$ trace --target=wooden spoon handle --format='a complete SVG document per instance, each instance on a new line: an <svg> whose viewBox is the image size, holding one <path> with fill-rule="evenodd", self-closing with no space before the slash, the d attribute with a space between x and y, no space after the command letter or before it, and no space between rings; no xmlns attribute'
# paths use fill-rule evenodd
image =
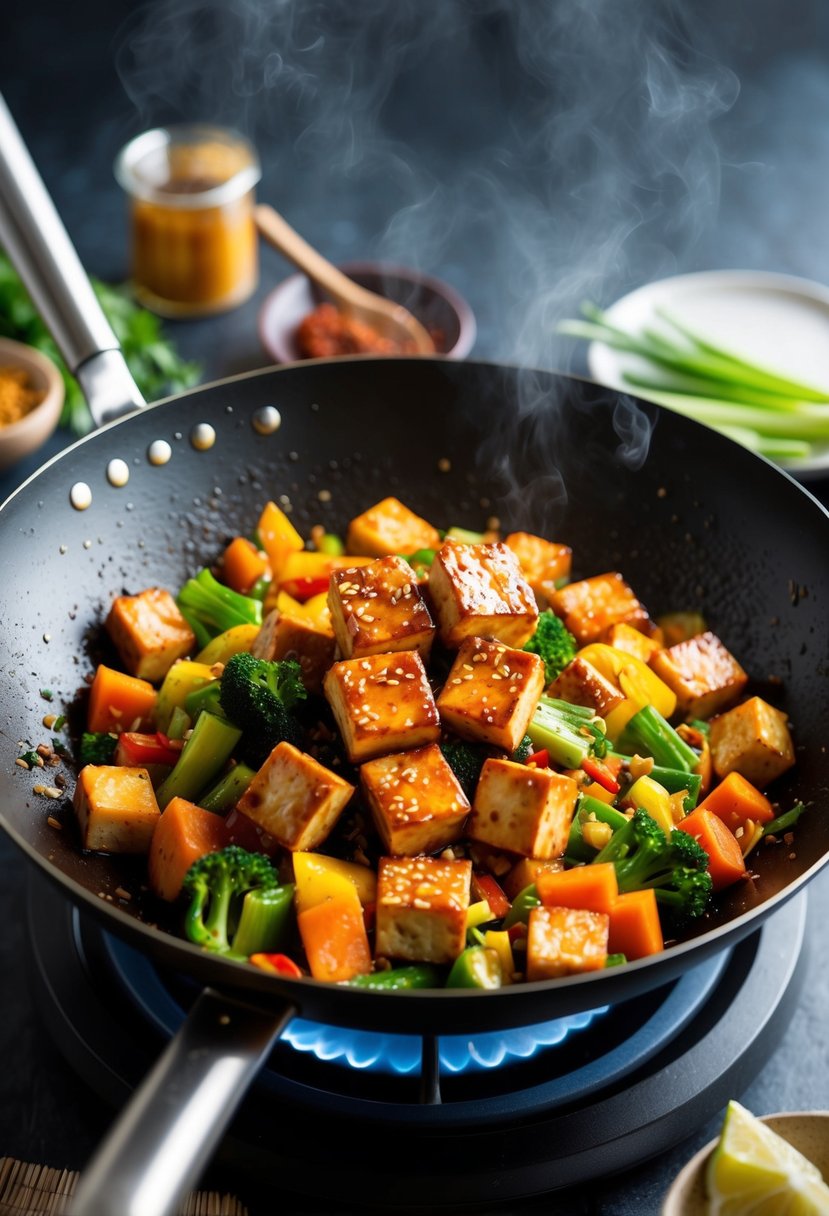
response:
<svg viewBox="0 0 829 1216"><path fill-rule="evenodd" d="M325 258L288 224L286 220L271 206L259 203L254 209L254 219L260 233L268 242L316 283L336 302L357 304L364 291Z"/></svg>

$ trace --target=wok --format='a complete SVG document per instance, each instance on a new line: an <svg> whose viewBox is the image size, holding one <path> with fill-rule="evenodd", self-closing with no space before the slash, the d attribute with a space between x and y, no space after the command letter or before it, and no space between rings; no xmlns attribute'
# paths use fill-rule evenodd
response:
<svg viewBox="0 0 829 1216"><path fill-rule="evenodd" d="M825 730L829 715L827 635L829 515L811 495L777 468L696 423L586 382L544 371L419 358L318 361L235 377L138 410L140 399L15 126L0 106L0 235L86 389L99 430L52 460L17 491L0 509L0 612L6 639L0 670L0 718L6 755L0 762L0 823L30 863L42 869L74 903L165 966L191 974L209 986L85 1175L74 1212L167 1213L195 1179L282 1026L296 1013L333 1024L432 1035L517 1026L634 997L737 942L807 883L829 859ZM156 584L175 589L237 533L248 531L266 498L287 495L300 532L321 521L331 530L390 492L435 522L476 528L494 514L510 529L527 529L569 542L574 549L575 577L619 568L654 615L679 608L699 610L753 677L753 688L790 714L797 746L798 765L774 790L784 808L797 797L809 804L792 847L762 847L752 859L753 877L728 893L697 934L656 957L595 974L487 992L374 993L277 978L201 951L158 922L159 909L139 899L119 901L118 888L138 894L144 872L132 860L85 855L78 850L69 810L58 832L47 821L61 806L33 792L50 775L15 767L20 741L33 745L48 737L43 714L76 703L99 650L101 621L114 595Z"/></svg>

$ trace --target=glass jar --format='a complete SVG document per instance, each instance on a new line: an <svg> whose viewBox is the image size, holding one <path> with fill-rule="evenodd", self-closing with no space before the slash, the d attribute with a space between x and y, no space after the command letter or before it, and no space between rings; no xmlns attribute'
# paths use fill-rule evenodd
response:
<svg viewBox="0 0 829 1216"><path fill-rule="evenodd" d="M255 149L242 135L224 128L200 125L182 125L147 131L124 146L116 161L115 175L130 200L131 267L136 297L147 307L164 316L190 316L224 311L245 301L256 288L258 277L258 241L253 218L254 188L262 173Z"/></svg>

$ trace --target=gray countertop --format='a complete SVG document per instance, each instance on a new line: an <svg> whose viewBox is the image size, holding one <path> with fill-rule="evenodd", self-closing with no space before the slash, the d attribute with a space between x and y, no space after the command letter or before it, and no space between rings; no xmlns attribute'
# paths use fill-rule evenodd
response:
<svg viewBox="0 0 829 1216"><path fill-rule="evenodd" d="M17 5L0 43L0 76L5 94L89 271L114 282L127 274L124 207L110 168L117 149L133 134L157 122L196 118L233 122L253 135L264 161L262 196L335 260L375 257L412 264L448 279L471 303L478 320L477 357L579 369L578 355L553 337L554 324L588 295L606 304L640 283L682 271L731 267L781 271L829 282L825 197L829 168L829 9L818 0L705 2L692 6L624 0L592 4L430 2L218 3L177 0L134 9L126 0L79 0L72 6L44 1L35 6ZM0 1153L77 1169L111 1118L83 1087L38 1026L27 990L22 866L9 845L0 841L0 974L4 975L0 1046ZM829 953L822 927L829 921L829 879L824 873L809 889L808 979L787 1035L740 1100L755 1112L829 1108ZM252 301L222 318L168 326L182 353L202 362L205 380L265 364L256 333L257 306L289 269L275 253L263 250L260 287ZM679 1166L717 1130L715 1119L674 1150L626 1175L534 1206L548 1212L650 1215ZM0 500L37 462L33 461L0 477Z"/></svg>

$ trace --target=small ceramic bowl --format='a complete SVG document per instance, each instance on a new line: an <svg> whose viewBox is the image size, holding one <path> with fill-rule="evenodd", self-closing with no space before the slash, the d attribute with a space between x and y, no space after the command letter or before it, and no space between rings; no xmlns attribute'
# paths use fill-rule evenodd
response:
<svg viewBox="0 0 829 1216"><path fill-rule="evenodd" d="M464 358L472 348L476 334L475 318L468 304L447 283L413 270L374 262L344 264L340 268L358 284L408 308L436 339L436 353L454 359ZM297 349L295 334L300 321L323 300L323 296L304 274L296 274L283 281L264 300L259 315L259 334L262 345L271 358L278 363L294 362L302 357Z"/></svg>
<svg viewBox="0 0 829 1216"><path fill-rule="evenodd" d="M822 1172L825 1181L829 1181L829 1112L788 1112L762 1116L762 1121L806 1157ZM709 1209L705 1184L708 1161L718 1141L715 1139L701 1149L680 1172L664 1199L660 1216L707 1216Z"/></svg>
<svg viewBox="0 0 829 1216"><path fill-rule="evenodd" d="M58 368L51 359L32 347L10 339L0 338L0 368L15 367L25 369L30 385L45 394L41 402L19 420L0 427L0 469L4 469L36 451L53 433L58 423L64 398L64 383Z"/></svg>

